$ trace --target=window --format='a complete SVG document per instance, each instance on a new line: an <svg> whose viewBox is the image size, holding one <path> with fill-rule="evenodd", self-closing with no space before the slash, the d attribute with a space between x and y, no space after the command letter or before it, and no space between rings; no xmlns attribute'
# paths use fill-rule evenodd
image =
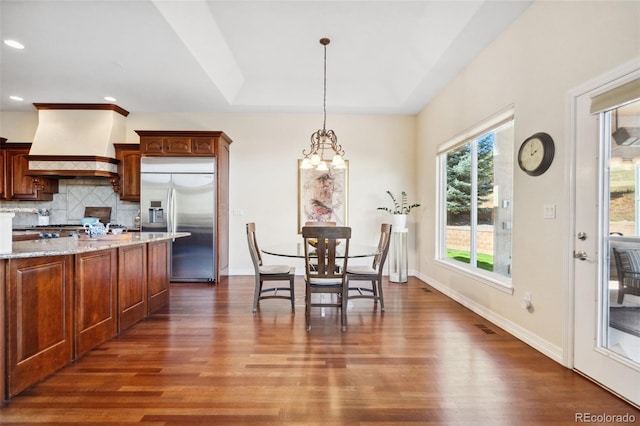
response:
<svg viewBox="0 0 640 426"><path fill-rule="evenodd" d="M440 237L439 258L452 266L485 276L496 278L501 284L511 276L512 217L514 126L513 114L511 110L472 131L446 144L439 151L440 177L440 198L441 202L439 219Z"/></svg>

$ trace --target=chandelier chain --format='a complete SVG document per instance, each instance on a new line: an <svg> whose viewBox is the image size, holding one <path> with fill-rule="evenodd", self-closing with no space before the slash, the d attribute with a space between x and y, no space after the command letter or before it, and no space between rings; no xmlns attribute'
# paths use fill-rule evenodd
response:
<svg viewBox="0 0 640 426"><path fill-rule="evenodd" d="M300 168L308 168L317 167L318 170L328 170L325 161L325 150L328 152L333 152L333 158L331 162L332 167L337 168L345 168L345 163L343 159L344 153L342 146L337 143L337 137L334 131L326 129L327 109L327 46L331 41L327 38L322 38L320 41L324 48L323 75L323 127L311 135L310 151L302 150L303 158Z"/></svg>
<svg viewBox="0 0 640 426"><path fill-rule="evenodd" d="M323 43L324 51L324 68L323 72L324 72L323 102L323 111L324 115L323 124L323 132L326 133L326 115L327 117L326 109L327 87L327 44L329 43Z"/></svg>

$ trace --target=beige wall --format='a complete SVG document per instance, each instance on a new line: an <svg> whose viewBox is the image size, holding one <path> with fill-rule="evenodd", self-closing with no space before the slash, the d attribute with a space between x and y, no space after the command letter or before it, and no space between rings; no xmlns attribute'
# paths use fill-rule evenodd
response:
<svg viewBox="0 0 640 426"><path fill-rule="evenodd" d="M221 115L191 114L185 115L131 114L127 123L129 131L127 138L132 141L138 141L134 129L210 129L223 130L232 138L230 174L230 274L253 274L246 242L245 223L256 222L259 241L262 246L273 243L298 241L297 228L297 160L302 158L301 152L308 147L311 134L322 126L322 115L254 114ZM335 131L346 152L345 159L349 161L349 223L353 230L353 240L377 245L380 223L391 218L384 213L376 211L376 207L387 203L385 189L397 191L404 189L415 195L415 118L408 116L342 116L328 113L327 127ZM283 263L284 258L271 258L264 261ZM303 263L297 261L298 273L303 273Z"/></svg>
<svg viewBox="0 0 640 426"><path fill-rule="evenodd" d="M435 213L433 207L422 212L419 235L419 275L480 312L500 321L522 336L529 337L538 348L559 361L563 358L565 346L563 327L567 321L565 292L573 262L570 253L570 204L568 200L570 177L567 166L570 162L569 111L568 97L572 89L640 56L640 2L588 2L542 1L535 3L509 28L459 75L418 115L418 156L423 164L434 166L437 146L510 105L515 105L515 138L517 145L533 133L543 131L552 135L556 144L556 155L552 167L541 177L531 177L520 171L514 158L513 283L513 295L484 284L467 275L456 272L435 261ZM421 198L429 206L434 206L436 182L432 167L418 168L417 182ZM530 313L519 306L524 292L532 292L534 309ZM543 219L543 204L556 204L557 219Z"/></svg>
<svg viewBox="0 0 640 426"><path fill-rule="evenodd" d="M308 148L311 134L322 126L322 115L262 114L141 114L131 113L127 119L126 142L136 143L140 140L134 130L222 130L232 138L230 173L230 274L254 274L247 247L245 223L255 221L261 245L297 241L297 160L302 158L302 150ZM353 229L353 241L377 245L380 224L391 219L389 215L375 208L389 204L387 189L397 192L405 189L412 198L418 198L415 186L415 116L394 116L338 115L328 112L327 127L335 131L346 152L345 159L349 161L349 223ZM10 142L31 141L37 125L37 113L1 113L2 130ZM415 238L411 237L410 269L414 270ZM266 258L266 262L285 262L283 258ZM299 273L303 273L303 263L294 261ZM412 213L410 220L418 217Z"/></svg>

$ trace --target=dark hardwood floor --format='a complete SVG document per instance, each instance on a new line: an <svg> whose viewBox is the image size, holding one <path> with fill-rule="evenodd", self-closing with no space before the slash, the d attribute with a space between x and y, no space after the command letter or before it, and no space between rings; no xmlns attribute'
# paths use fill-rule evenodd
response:
<svg viewBox="0 0 640 426"><path fill-rule="evenodd" d="M263 300L258 313L252 314L253 277L228 277L216 285L173 285L170 306L85 355L81 359L19 395L0 411L0 424L64 424L101 425L133 423L139 425L245 424L390 425L574 425L579 414L633 415L640 424L640 411L579 375L563 367L415 278L405 284L384 283L386 311L382 315L369 300L354 300L348 315L348 330L341 333L337 311L330 309L312 311L312 331L305 331L303 279L296 278L297 306L293 315L287 300Z"/></svg>

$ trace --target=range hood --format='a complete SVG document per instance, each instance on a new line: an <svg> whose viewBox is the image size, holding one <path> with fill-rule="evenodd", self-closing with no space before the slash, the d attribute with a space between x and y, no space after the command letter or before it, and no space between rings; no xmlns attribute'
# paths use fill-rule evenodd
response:
<svg viewBox="0 0 640 426"><path fill-rule="evenodd" d="M113 143L125 141L125 119L129 112L113 104L33 103L38 110L39 122L29 154L27 158L29 162L29 175L56 178L95 177L104 177L117 179L117 163Z"/></svg>

